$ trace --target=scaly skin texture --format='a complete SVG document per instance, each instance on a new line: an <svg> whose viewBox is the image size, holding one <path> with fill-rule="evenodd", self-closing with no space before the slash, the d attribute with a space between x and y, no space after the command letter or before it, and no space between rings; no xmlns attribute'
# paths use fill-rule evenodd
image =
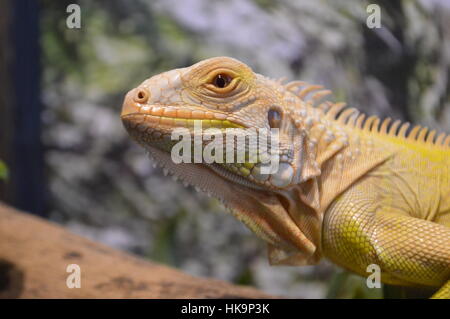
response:
<svg viewBox="0 0 450 319"><path fill-rule="evenodd" d="M418 126L408 131L408 125L372 117L366 118L354 109L345 109L343 103L321 102L330 92L320 87L297 81L284 84L255 73L245 64L226 56L206 60L187 68L173 70L152 77L128 93L124 102L121 118L131 137L148 150L150 157L162 166L165 172L218 198L230 209L234 215L268 243L271 264L299 265L314 264L324 257L353 272L367 277L367 265L376 264L380 267L382 282L406 286L432 286L438 289L433 297L450 299L450 137ZM171 160L170 151L175 142L169 137L176 127L186 127L192 132L194 120L202 122L203 128L218 128L222 133L227 128L279 128L280 164L278 171L267 174L261 173L261 158L255 163L175 163ZM274 155L275 149L269 148L268 155Z"/></svg>

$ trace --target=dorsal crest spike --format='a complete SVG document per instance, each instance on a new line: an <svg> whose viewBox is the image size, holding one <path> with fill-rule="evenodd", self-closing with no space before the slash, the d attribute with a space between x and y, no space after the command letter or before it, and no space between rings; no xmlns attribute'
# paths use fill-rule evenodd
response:
<svg viewBox="0 0 450 319"><path fill-rule="evenodd" d="M381 125L379 133L383 134L387 135L388 133L388 127L392 120L389 116L388 118L387 118L383 121Z"/></svg>
<svg viewBox="0 0 450 319"><path fill-rule="evenodd" d="M332 94L332 91L328 90L322 90L318 91L311 96L311 100L316 102L326 96L328 96Z"/></svg>
<svg viewBox="0 0 450 319"><path fill-rule="evenodd" d="M406 122L407 123L403 123L400 128L398 135L399 137L406 138L406 134L408 127L409 129L410 123Z"/></svg>
<svg viewBox="0 0 450 319"><path fill-rule="evenodd" d="M448 135L444 141L443 146L450 147L450 135Z"/></svg>
<svg viewBox="0 0 450 319"><path fill-rule="evenodd" d="M365 122L363 128L364 131L370 131L373 123L377 120L379 121L378 117L376 116L370 116Z"/></svg>
<svg viewBox="0 0 450 319"><path fill-rule="evenodd" d="M356 126L356 122L358 117L360 114L358 110L356 109L354 109L355 111L352 115L351 114L347 123L347 125L354 128Z"/></svg>
<svg viewBox="0 0 450 319"><path fill-rule="evenodd" d="M345 110L338 116L337 121L342 124L346 124L347 120L354 114L358 112L357 111L355 108L349 108Z"/></svg>
<svg viewBox="0 0 450 319"><path fill-rule="evenodd" d="M379 117L376 117L374 121L373 122L371 129L371 132L379 132L379 127L380 121Z"/></svg>
<svg viewBox="0 0 450 319"><path fill-rule="evenodd" d="M307 83L303 81L292 81L286 84L285 85L286 89L294 93L296 93L300 87L307 85Z"/></svg>
<svg viewBox="0 0 450 319"><path fill-rule="evenodd" d="M428 131L428 128L426 127L422 127L419 132L417 138L417 140L424 143L425 141L426 136Z"/></svg>
<svg viewBox="0 0 450 319"><path fill-rule="evenodd" d="M339 112L346 107L346 103L342 102L338 103L333 104L326 114L327 118L332 119L334 120Z"/></svg>
<svg viewBox="0 0 450 319"><path fill-rule="evenodd" d="M434 140L436 135L436 130L431 130L433 131L429 132L428 136L426 138L425 142L427 143L434 144Z"/></svg>
<svg viewBox="0 0 450 319"><path fill-rule="evenodd" d="M407 139L411 141L413 140L417 140L417 137L419 132L421 128L421 126L420 125L416 125L410 132Z"/></svg>
<svg viewBox="0 0 450 319"><path fill-rule="evenodd" d="M445 133L441 133L437 138L435 144L441 146L445 145L443 143L446 136L446 134Z"/></svg>
<svg viewBox="0 0 450 319"><path fill-rule="evenodd" d="M362 126L364 122L364 120L366 116L363 112L361 115L359 115L356 121L355 127L359 129L362 129Z"/></svg>
<svg viewBox="0 0 450 319"><path fill-rule="evenodd" d="M396 136L397 134L398 127L402 124L402 121L400 120L396 120L391 126L389 129L388 135L392 136Z"/></svg>
<svg viewBox="0 0 450 319"><path fill-rule="evenodd" d="M308 85L299 92L298 95L299 98L304 99L306 95L310 93L311 92L321 89L323 89L323 86L321 85Z"/></svg>

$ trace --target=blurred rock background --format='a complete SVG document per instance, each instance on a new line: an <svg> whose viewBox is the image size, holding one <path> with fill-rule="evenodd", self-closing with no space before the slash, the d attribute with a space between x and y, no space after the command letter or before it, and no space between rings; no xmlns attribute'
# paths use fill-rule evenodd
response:
<svg viewBox="0 0 450 319"><path fill-rule="evenodd" d="M81 29L67 29L66 24L66 6L74 1L40 1L40 39L42 68L42 139L49 198L48 202L49 218L81 234L115 247L176 267L194 275L218 278L237 283L255 286L271 294L300 298L342 297L347 298L381 297L383 291L366 289L362 278L348 274L325 261L315 267L271 267L267 263L265 245L225 211L217 201L164 177L161 171L154 169L142 150L128 138L119 120L120 107L125 93L151 75L174 68L187 66L208 57L226 55L242 60L259 73L272 77L287 77L321 84L333 90L335 98L372 115L390 116L450 132L450 2L443 0L364 1L252 0L152 0L77 1L82 10ZM369 29L366 25L367 5L376 2L381 8L381 29Z"/></svg>

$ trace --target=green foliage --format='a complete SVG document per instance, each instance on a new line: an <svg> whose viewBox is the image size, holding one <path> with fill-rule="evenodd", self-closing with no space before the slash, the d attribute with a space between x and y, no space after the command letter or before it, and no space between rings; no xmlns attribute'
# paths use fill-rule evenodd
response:
<svg viewBox="0 0 450 319"><path fill-rule="evenodd" d="M0 159L0 180L7 180L8 178L8 170L6 164L2 161Z"/></svg>
<svg viewBox="0 0 450 319"><path fill-rule="evenodd" d="M371 288L373 289L368 288L366 284L366 278L361 277L350 273L346 271L337 272L333 277L330 283L329 289L327 294L327 298L336 299L336 298L341 299L379 299L383 298L383 289Z"/></svg>
<svg viewBox="0 0 450 319"><path fill-rule="evenodd" d="M254 0L255 4L256 4L262 8L266 10L269 10L275 8L277 5L276 1L268 0Z"/></svg>

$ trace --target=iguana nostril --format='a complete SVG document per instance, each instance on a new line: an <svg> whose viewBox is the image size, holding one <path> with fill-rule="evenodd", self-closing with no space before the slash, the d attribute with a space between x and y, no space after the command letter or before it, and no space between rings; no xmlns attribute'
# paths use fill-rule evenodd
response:
<svg viewBox="0 0 450 319"><path fill-rule="evenodd" d="M138 89L134 97L134 100L139 103L146 103L148 100L150 96L150 94L148 90L141 88L139 89Z"/></svg>

